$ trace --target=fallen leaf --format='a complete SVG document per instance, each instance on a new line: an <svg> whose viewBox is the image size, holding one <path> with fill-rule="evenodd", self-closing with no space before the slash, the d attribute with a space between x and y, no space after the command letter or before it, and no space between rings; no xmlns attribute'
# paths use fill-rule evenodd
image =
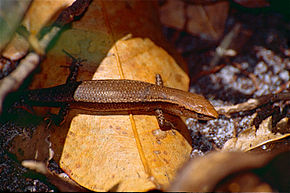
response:
<svg viewBox="0 0 290 193"><path fill-rule="evenodd" d="M181 30L185 30L190 33L201 37L206 39L217 40L223 35L225 23L228 15L229 6L229 2L225 1L213 3L205 5L193 4L187 4L181 0L168 0L160 9L160 19L163 24L167 26L175 28Z"/></svg>
<svg viewBox="0 0 290 193"><path fill-rule="evenodd" d="M2 57L3 56L10 59L11 60L16 61L23 57L27 54L29 48L29 44L27 40L22 36L16 33L13 38L11 42L7 45L2 53Z"/></svg>
<svg viewBox="0 0 290 193"><path fill-rule="evenodd" d="M270 6L270 3L266 0L254 0L256 1L248 0L235 0L233 1L245 7L252 8L257 8Z"/></svg>
<svg viewBox="0 0 290 193"><path fill-rule="evenodd" d="M67 177L66 177L63 175L61 175L65 173L58 174L52 173L52 172L48 170L47 165L46 163L40 161L32 160L25 160L20 164L25 167L31 170L35 170L35 171L40 173L46 176L48 181L58 188L59 191L64 192L87 192L87 189L85 189L81 187Z"/></svg>
<svg viewBox="0 0 290 193"><path fill-rule="evenodd" d="M258 130L254 125L247 129L246 129L239 134L237 138L233 138L227 141L223 147L224 152L225 151L249 151L258 147L274 141L282 139L287 137L290 136L289 132L285 134L277 133L273 133L272 124L272 116L271 116L266 119L260 124Z"/></svg>
<svg viewBox="0 0 290 193"><path fill-rule="evenodd" d="M230 4L226 1L222 1L224 2L219 2L214 4L204 5L192 5L188 7L187 12L188 21L187 30L188 31L193 34L196 34L204 38L209 39L217 40L223 35L225 23L228 15L229 5Z"/></svg>
<svg viewBox="0 0 290 193"><path fill-rule="evenodd" d="M2 52L6 45L11 39L11 38L16 30L23 17L25 13L29 7L31 0L24 1L20 0L8 1L10 0L3 0L2 2L1 0L0 13L0 21L1 19L0 28L1 33L0 40L0 52Z"/></svg>
<svg viewBox="0 0 290 193"><path fill-rule="evenodd" d="M15 154L18 160L20 161L30 159L46 162L50 160L51 154L50 147L51 145L49 141L49 135L46 124L42 122L33 133L31 137L30 137L24 133L15 137L13 140L12 145L9 151L14 154Z"/></svg>
<svg viewBox="0 0 290 193"><path fill-rule="evenodd" d="M32 35L37 35L38 33L44 26L49 24L49 22L53 21L60 12L65 8L72 4L75 0L44 0L46 1L40 0L34 0L30 6L30 7L26 13L26 14L22 23L26 28Z"/></svg>
<svg viewBox="0 0 290 193"><path fill-rule="evenodd" d="M185 4L183 1L175 0L168 0L165 5L163 5L160 9L160 19L163 24L169 27L171 27L181 30L184 28L186 20L185 13Z"/></svg>
<svg viewBox="0 0 290 193"><path fill-rule="evenodd" d="M55 159L59 161L61 168L68 173L71 178L81 185L91 190L98 191L107 191L116 186L116 191L145 191L155 188L164 189L174 177L176 171L189 158L191 150L191 144L189 132L183 122L178 118L174 121L178 130L164 131L160 130L155 116L143 115L132 115L136 126L137 135L128 115L97 115L79 110L71 110L68 115L64 124L60 127L55 127L51 134ZM43 71L35 76L31 88L40 88L58 85L64 83L69 73L69 69L60 66L68 66L71 61L61 50L65 50L75 56L86 60L80 68L78 80L117 79L122 78L122 71L125 78L145 81L155 83L155 73L161 74L165 85L184 90L188 90L189 79L185 72L179 67L175 61L167 52L147 38L139 38L147 36L157 41L161 35L161 31L156 30L148 17L152 17L146 10L152 12L151 1L134 1L130 2L118 1L92 1L86 12L80 20L72 23L72 28L64 31L41 65ZM40 112L46 113L49 109L41 108ZM132 33L135 38L130 38L128 32ZM124 23L131 23L125 26ZM125 15L121 15L124 11ZM52 112L56 112L53 108Z"/></svg>
<svg viewBox="0 0 290 193"><path fill-rule="evenodd" d="M190 160L178 173L175 180L167 191L180 192L180 191L189 192L255 192L260 191L264 192L283 191L287 191L287 186L289 189L289 159L290 153L288 149L288 152L267 154L236 152L212 152L204 156L195 158Z"/></svg>
<svg viewBox="0 0 290 193"><path fill-rule="evenodd" d="M186 140L190 138L186 127L178 127L181 132L173 131L164 131L160 130L155 116L141 115L134 115L134 119L141 143L145 158L145 161L141 159L142 154L136 145L136 140L132 131L132 127L129 117L125 115L101 116L83 114L77 110L72 110L68 118L69 122L64 127L57 130L66 131L66 127L70 127L65 139L60 160L60 166L76 181L83 186L92 190L102 191L106 191L119 182L118 191L143 191L168 185L173 178L176 170L188 159L191 151L191 142ZM187 77L168 55L161 48L157 47L148 39L135 38L135 39L117 41L118 52L125 75L129 79L137 79L154 83L156 73L160 73L164 80L166 85L178 88L185 89L186 87L184 83L188 81ZM113 47L106 58L102 61L92 79L119 78L115 54L112 53ZM60 138L53 137L56 141Z"/></svg>

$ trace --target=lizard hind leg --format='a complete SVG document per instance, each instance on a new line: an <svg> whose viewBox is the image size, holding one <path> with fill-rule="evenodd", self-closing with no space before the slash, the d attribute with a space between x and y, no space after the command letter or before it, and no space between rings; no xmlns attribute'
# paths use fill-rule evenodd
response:
<svg viewBox="0 0 290 193"><path fill-rule="evenodd" d="M176 129L176 128L173 123L169 121L164 117L164 113L163 113L162 109L156 109L155 111L155 115L157 119L159 126L161 130L165 130Z"/></svg>
<svg viewBox="0 0 290 193"><path fill-rule="evenodd" d="M160 128L163 130L167 130L176 128L175 127L174 124L169 121L165 119L164 114L162 109L159 108L155 110L156 117ZM163 82L162 78L160 74L156 74L156 85L163 86Z"/></svg>

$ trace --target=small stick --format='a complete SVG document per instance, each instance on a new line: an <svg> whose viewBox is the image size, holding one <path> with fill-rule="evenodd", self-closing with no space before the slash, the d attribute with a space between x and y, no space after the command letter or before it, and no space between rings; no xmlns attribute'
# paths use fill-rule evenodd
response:
<svg viewBox="0 0 290 193"><path fill-rule="evenodd" d="M268 103L271 103L282 100L289 101L290 99L290 92L287 92L283 93L271 94L259 97L255 99L250 99L246 102L235 105L230 106L216 107L215 108L219 114L222 114L228 116L233 113L243 112L244 111L249 111L258 108L258 107Z"/></svg>

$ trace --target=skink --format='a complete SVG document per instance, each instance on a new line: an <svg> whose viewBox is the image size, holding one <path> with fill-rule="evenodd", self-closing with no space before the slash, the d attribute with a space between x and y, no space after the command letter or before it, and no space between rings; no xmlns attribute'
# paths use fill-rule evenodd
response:
<svg viewBox="0 0 290 193"><path fill-rule="evenodd" d="M210 120L218 117L218 114L210 102L200 95L160 85L134 80L110 80L96 80L73 82L53 87L25 91L17 96L21 98L27 103L36 106L47 106L58 107L64 104L68 104L70 108L77 108L101 112L132 111L136 111L153 112L157 109L161 109L166 113L178 116L190 117L203 120Z"/></svg>

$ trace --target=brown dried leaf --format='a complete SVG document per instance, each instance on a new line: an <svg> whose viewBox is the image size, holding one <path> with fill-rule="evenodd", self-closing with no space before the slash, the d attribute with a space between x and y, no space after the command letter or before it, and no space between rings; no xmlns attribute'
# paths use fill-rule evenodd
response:
<svg viewBox="0 0 290 193"><path fill-rule="evenodd" d="M30 33L29 41L35 49L40 49L38 43L36 36L42 28L50 22L55 20L57 15L64 9L74 2L75 0L33 0L22 22L22 23ZM27 40L22 36L16 33L11 41L6 47L2 54L3 56L12 60L18 60L23 57L27 53L29 48L29 44Z"/></svg>
<svg viewBox="0 0 290 193"><path fill-rule="evenodd" d="M13 38L11 42L7 45L5 49L2 53L2 57L3 56L9 59L14 61L18 60L23 57L27 54L29 48L29 44L27 40L22 36L16 33Z"/></svg>
<svg viewBox="0 0 290 193"><path fill-rule="evenodd" d="M3 0L5 1L1 1L0 12L0 21L1 19L0 27L1 31L0 42L0 53L1 53L11 39L15 32L19 24L23 18L25 13L29 7L31 0L24 1L20 0L8 1L10 0Z"/></svg>
<svg viewBox="0 0 290 193"><path fill-rule="evenodd" d="M74 182L68 178L63 176L62 173L58 175L49 171L47 167L47 164L43 162L34 160L25 160L20 164L25 167L31 170L34 170L46 176L49 182L51 183L58 188L59 191L64 192L87 192L87 189L85 189L81 187Z"/></svg>
<svg viewBox="0 0 290 193"><path fill-rule="evenodd" d="M284 152L258 153L228 152L214 152L210 153L205 156L193 159L180 170L175 180L167 191L171 191L178 192L182 191L191 192L271 192L275 191L282 192L289 190L289 159L290 153L288 144L288 151Z"/></svg>
<svg viewBox="0 0 290 193"><path fill-rule="evenodd" d="M56 18L62 10L72 4L75 0L44 0L46 1L40 0L34 0L30 6L29 10L28 10L22 23L26 28L32 35L36 35L42 28L50 22L56 19Z"/></svg>
<svg viewBox="0 0 290 193"><path fill-rule="evenodd" d="M193 35L197 35L203 38L217 40L223 35L225 22L228 14L229 4L227 1L224 1L206 5L201 5L187 4L181 0L168 0L167 3L160 8L160 19L163 24L167 26L176 28L181 30L185 30L193 34Z"/></svg>
<svg viewBox="0 0 290 193"><path fill-rule="evenodd" d="M225 1L216 3L204 6L196 5L189 6L187 10L188 23L187 27L187 31L188 31L194 34L198 34L199 36L208 38L209 39L217 40L223 35L225 22L228 14L229 4L227 1Z"/></svg>
<svg viewBox="0 0 290 193"><path fill-rule="evenodd" d="M234 152L212 152L205 156L196 158L187 163L178 174L175 181L171 185L167 191L172 191L177 192L181 191L190 192L208 192L215 191L216 185L223 179L233 173L253 168L257 168L261 167L269 161L269 155L257 155ZM246 189L245 191L254 191L252 190ZM239 190L235 189L238 191L242 191L244 190Z"/></svg>
<svg viewBox="0 0 290 193"><path fill-rule="evenodd" d="M270 3L266 0L254 0L256 1L248 0L233 0L237 3L245 7L251 8L255 8L264 7L270 6Z"/></svg>
<svg viewBox="0 0 290 193"><path fill-rule="evenodd" d="M288 134L273 133L272 124L272 116L264 120L263 121L259 126L258 131L254 125L240 133L238 137L237 138L233 138L227 141L224 146L223 149L225 151L249 151L253 149L271 142L290 136L289 132Z"/></svg>
<svg viewBox="0 0 290 193"><path fill-rule="evenodd" d="M49 160L51 156L50 147L50 143L48 140L49 135L48 131L44 122L40 124L34 132L32 136L33 137L30 137L24 133L15 137L13 140L12 145L10 149L10 152L16 155L17 159L20 161L30 159L41 161L45 162Z"/></svg>
<svg viewBox="0 0 290 193"><path fill-rule="evenodd" d="M141 148L136 145L136 137L132 131L133 126L128 115L98 115L78 110L71 110L63 126L54 128L51 138L56 159L60 159L60 165L76 182L85 187L97 191L107 191L115 186L117 191L144 191L154 188L166 187L174 177L176 171L189 158L191 150L190 135L184 124L179 118L174 121L179 131L161 131L156 120L155 116L143 115L133 115L141 144ZM156 45L148 38L132 38L128 37L119 39L129 32L137 36L149 37L157 41L161 36L161 32L152 22L150 12L155 13L150 1L133 1L129 3L124 1L93 1L81 20L73 23L73 28L62 33L55 46L48 54L42 65L42 72L36 75L31 87L36 88L53 86L64 83L69 73L69 69L60 67L71 61L62 51L63 49L73 55L88 60L80 67L79 80L104 79L121 78L119 63L126 79L135 79L155 83L155 73L160 73L166 86L188 90L189 78L168 53ZM124 23L131 23L125 26ZM126 13L124 17L121 13Z"/></svg>
<svg viewBox="0 0 290 193"><path fill-rule="evenodd" d="M172 27L181 30L183 29L186 21L185 12L185 4L183 1L177 0L168 0L165 5L163 5L160 9L160 19L163 24L169 27Z"/></svg>
<svg viewBox="0 0 290 193"><path fill-rule="evenodd" d="M141 115L134 115L134 118L146 161L140 160L140 150L137 148L129 117L125 115L103 116L89 115L77 110L73 110L68 117L73 119L68 122L70 128L66 136L65 142L60 160L60 165L72 178L85 187L93 190L102 191L106 191L115 185L119 183L118 191L144 191L153 188L157 188L168 185L169 180L173 179L176 169L180 167L189 157L191 150L191 142L186 140L190 138L185 126L179 128L181 133L174 131L162 131L160 130L155 116ZM144 39L137 38L117 42L118 52L126 79L137 79L154 83L156 72L161 74L167 86L186 89L188 78L169 55L160 48L154 45L149 39ZM107 56L101 63L97 70L93 75L93 79L115 78L119 78L119 76L113 47ZM145 170L148 170L143 166L148 164L149 172ZM68 125L65 126L59 130L64 131ZM57 140L60 138L52 137Z"/></svg>
<svg viewBox="0 0 290 193"><path fill-rule="evenodd" d="M27 54L20 62L17 69L13 70L10 65L10 69L5 69L6 72L13 71L6 77L1 80L0 85L0 111L2 111L2 104L4 99L9 92L12 92L18 89L24 80L31 72L35 70L41 59L41 55L43 55L45 50L52 41L52 40L57 34L61 28L57 26L53 26L48 34L47 32L43 38L39 42L35 34L31 33L29 37L29 42L34 49L34 51ZM13 60L18 59L22 57L27 53L29 46L27 41L17 34L14 39L8 46L4 53L4 56L8 57ZM77 11L78 11L77 15L82 13L86 8L87 4L82 4ZM65 9L65 13L76 7L70 5L69 9ZM18 5L17 3L7 3L12 5ZM78 4L72 4L78 6L81 0L78 0ZM21 6L16 6L17 8L21 8ZM31 1L26 1L24 2L28 3ZM74 14L70 15L74 17ZM88 1L84 0L81 2ZM20 1L19 3L24 1ZM8 6L10 9L12 8Z"/></svg>

